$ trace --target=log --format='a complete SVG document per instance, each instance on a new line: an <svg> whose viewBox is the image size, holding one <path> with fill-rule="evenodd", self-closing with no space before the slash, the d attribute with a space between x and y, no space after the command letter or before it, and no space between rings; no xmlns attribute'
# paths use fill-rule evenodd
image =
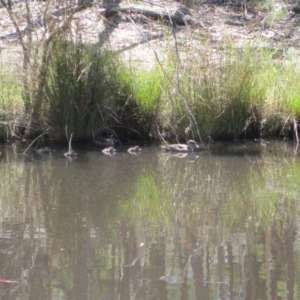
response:
<svg viewBox="0 0 300 300"><path fill-rule="evenodd" d="M138 7L130 6L114 6L102 9L99 10L102 15L107 18L109 18L117 14L117 13L134 14L141 14L155 20L163 20L169 22L173 25L187 25L192 23L192 21L188 19L185 18L186 15L191 14L189 9L185 6L181 5L179 7L174 14L170 14L161 12L159 12Z"/></svg>

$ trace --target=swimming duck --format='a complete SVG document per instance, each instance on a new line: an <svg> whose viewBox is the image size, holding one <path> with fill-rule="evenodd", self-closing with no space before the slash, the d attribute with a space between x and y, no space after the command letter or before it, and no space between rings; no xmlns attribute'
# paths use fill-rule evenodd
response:
<svg viewBox="0 0 300 300"><path fill-rule="evenodd" d="M113 136L108 137L110 138L100 137L98 138L100 139L94 139L94 143L97 145L102 146L115 146L115 145L117 141Z"/></svg>
<svg viewBox="0 0 300 300"><path fill-rule="evenodd" d="M102 150L102 152L106 155L113 155L117 152L116 151L113 147L109 147Z"/></svg>
<svg viewBox="0 0 300 300"><path fill-rule="evenodd" d="M136 147L132 147L127 150L130 154L138 154L143 150L138 146L134 146Z"/></svg>
<svg viewBox="0 0 300 300"><path fill-rule="evenodd" d="M200 147L199 146L194 140L189 140L188 139L187 144L171 144L163 146L161 146L165 151L176 152L192 152L194 148L195 149Z"/></svg>
<svg viewBox="0 0 300 300"><path fill-rule="evenodd" d="M41 148L35 151L39 154L50 154L54 151L48 147L44 147L46 148Z"/></svg>
<svg viewBox="0 0 300 300"><path fill-rule="evenodd" d="M73 158L77 157L77 153L73 150L72 149L70 150L63 155L66 157Z"/></svg>

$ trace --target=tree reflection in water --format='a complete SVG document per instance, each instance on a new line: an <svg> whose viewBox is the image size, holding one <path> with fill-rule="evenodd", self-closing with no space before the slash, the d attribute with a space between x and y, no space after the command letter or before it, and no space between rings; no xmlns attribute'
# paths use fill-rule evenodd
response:
<svg viewBox="0 0 300 300"><path fill-rule="evenodd" d="M232 154L229 145L225 152L215 153L213 149L181 157L170 156L153 149L147 150L137 157L120 151L113 157L105 157L98 151L87 151L79 158L73 161L65 160L58 150L51 156L40 156L30 160L20 156L16 156L4 149L0 163L1 183L0 279L16 281L10 284L0 281L1 299L160 299L297 299L299 275L299 181L300 173L298 156L291 158L294 149L286 145L271 144L254 154L249 151L243 152L234 145Z"/></svg>

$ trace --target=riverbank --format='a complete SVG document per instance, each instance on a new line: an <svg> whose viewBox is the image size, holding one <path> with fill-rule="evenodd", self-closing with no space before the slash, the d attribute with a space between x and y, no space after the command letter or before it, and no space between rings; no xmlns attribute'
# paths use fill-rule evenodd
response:
<svg viewBox="0 0 300 300"><path fill-rule="evenodd" d="M46 134L54 141L66 140L66 126L75 141L90 141L97 137L114 135L124 142L140 139L147 142L161 140L171 141L194 138L200 142L223 139L230 140L241 138L258 139L262 137L273 138L293 138L298 141L298 124L300 116L300 71L297 67L299 40L297 33L298 15L292 11L292 5L275 2L271 8L247 5L247 10L236 3L224 4L208 1L198 5L185 16L186 25L174 25L152 19L145 14L119 12L108 18L101 13L102 8L98 5L82 10L72 16L68 28L48 43L47 36L41 35L44 27L35 29L34 35L26 35L42 41L39 46L30 45L41 54L31 58L26 73L19 72L24 52L18 52L18 37L7 19L2 23L1 50L0 98L1 122L0 134L3 139L32 139ZM179 4L171 2L138 5L145 10L159 6L161 12L169 8L171 16L177 12ZM31 5L32 19L37 20L46 7L44 3ZM66 19L62 19L46 30L49 36L55 27L66 23ZM19 18L18 28L26 30L26 18ZM18 10L14 7L15 16L21 16L23 5L19 2ZM24 77L27 89L24 99ZM5 9L1 8L1 15L5 14ZM67 39L73 43L64 43Z"/></svg>

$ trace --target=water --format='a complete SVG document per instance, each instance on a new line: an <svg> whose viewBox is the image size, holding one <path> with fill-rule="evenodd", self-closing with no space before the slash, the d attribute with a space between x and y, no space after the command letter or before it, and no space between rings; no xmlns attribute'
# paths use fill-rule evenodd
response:
<svg viewBox="0 0 300 300"><path fill-rule="evenodd" d="M79 149L77 159L67 159L62 154L68 149L58 149L51 155L40 155L30 152L26 155L15 155L11 150L11 145L0 145L0 252L0 299L58 299L208 299L299 299L300 265L299 213L300 209L300 166L298 151L293 144L275 142L259 144L224 144L182 157L166 154L154 147L144 149L141 155L131 155L122 150L113 156L104 156L100 149Z"/></svg>

